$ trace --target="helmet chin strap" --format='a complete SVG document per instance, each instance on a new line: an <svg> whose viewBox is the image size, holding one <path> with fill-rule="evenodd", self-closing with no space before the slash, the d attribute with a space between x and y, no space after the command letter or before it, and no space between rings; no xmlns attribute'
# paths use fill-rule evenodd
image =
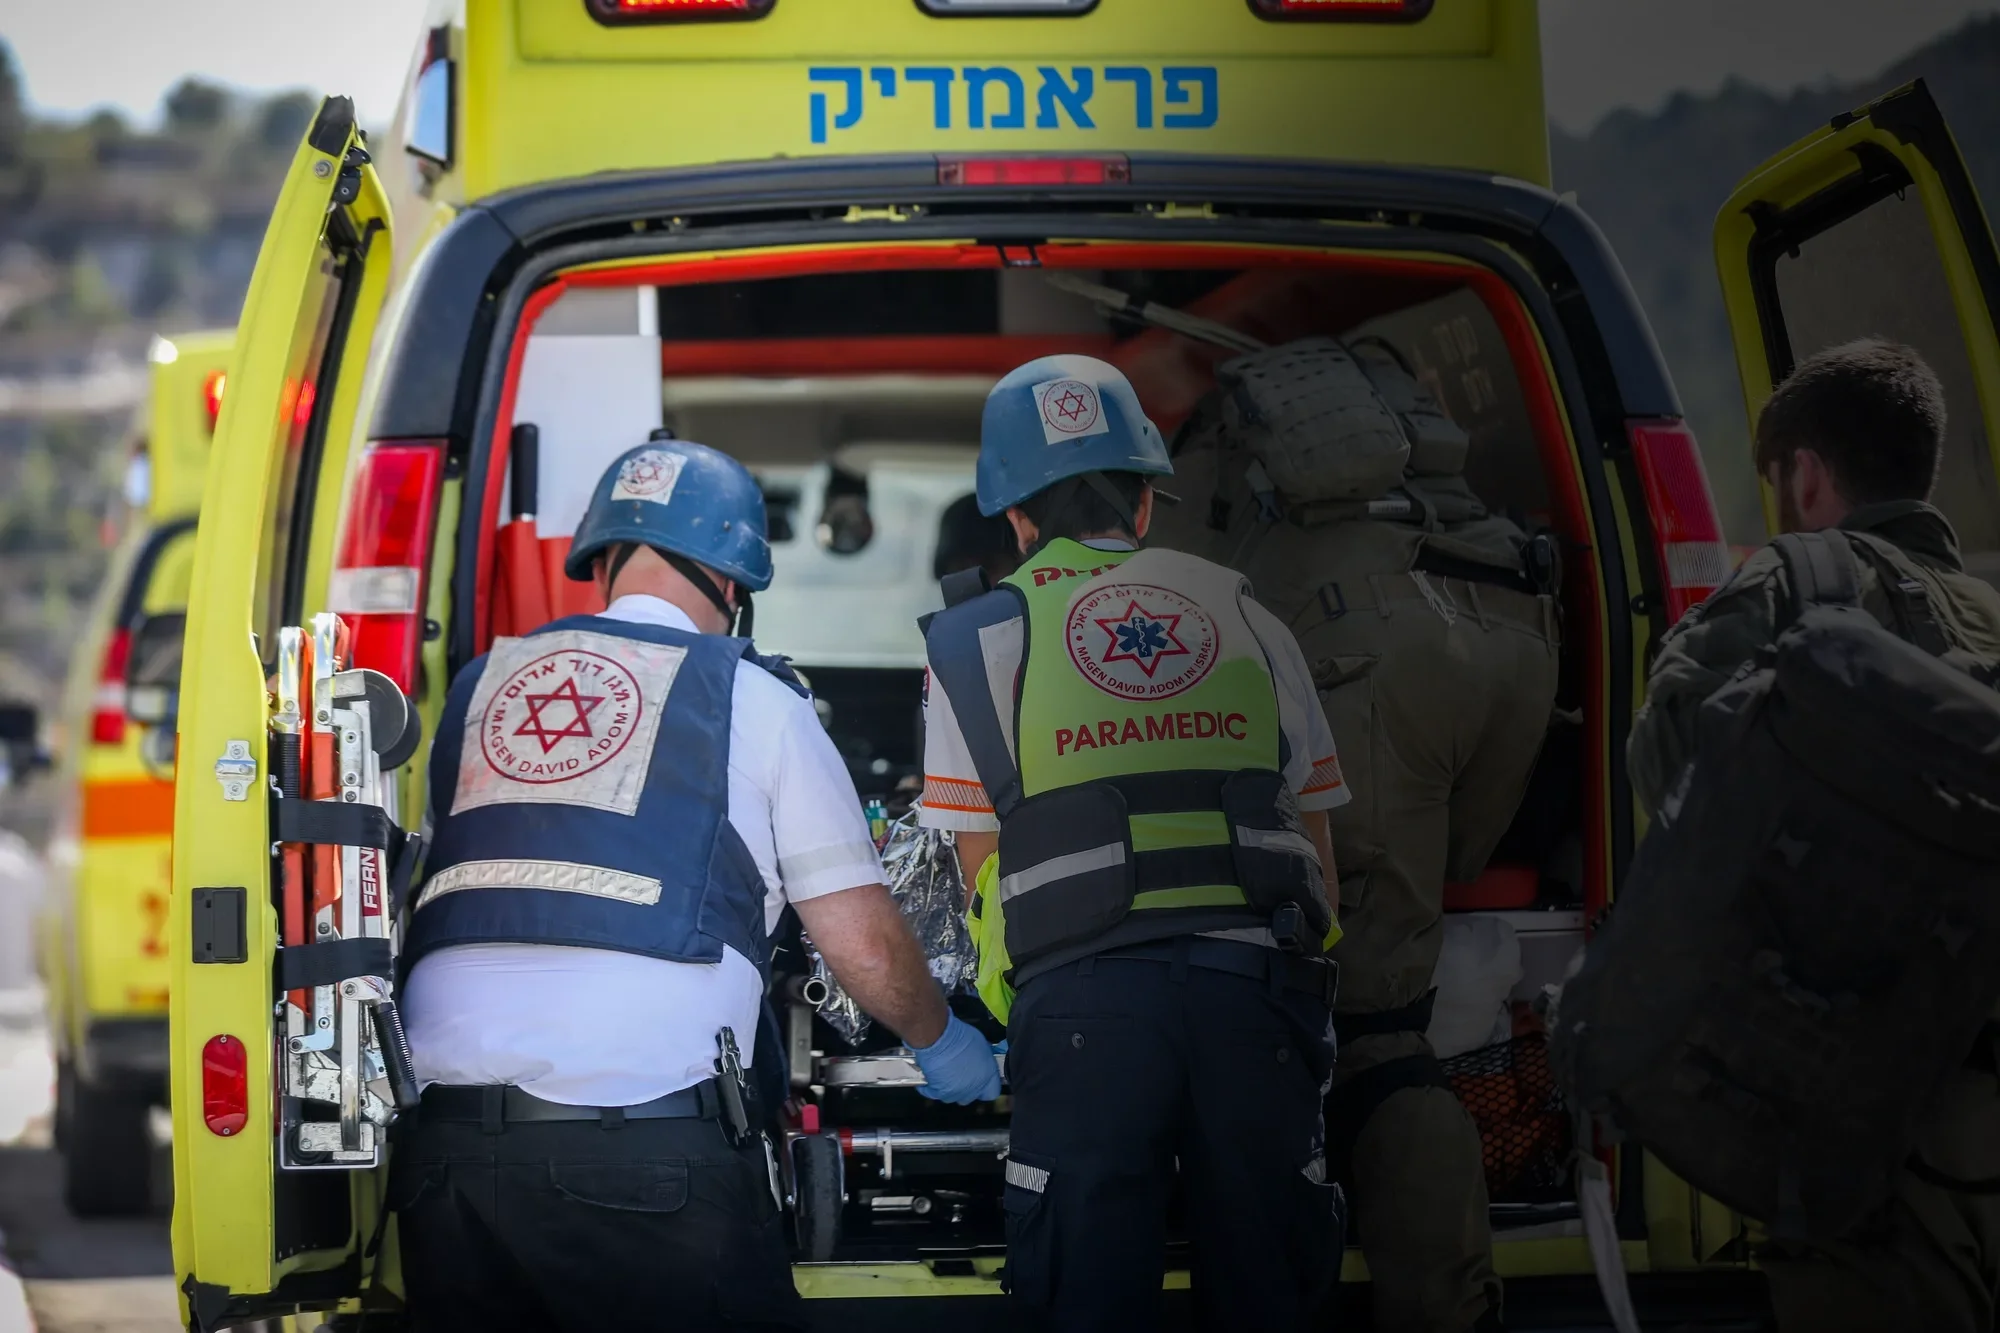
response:
<svg viewBox="0 0 2000 1333"><path fill-rule="evenodd" d="M1066 525L1075 502L1083 488L1087 485L1119 517L1127 533L1138 543L1136 512L1121 493L1099 471L1091 471L1066 478L1056 484L1044 529L1057 532ZM1037 540L1025 554L1031 558L1054 538L1039 534Z"/></svg>
<svg viewBox="0 0 2000 1333"><path fill-rule="evenodd" d="M750 590L739 582L740 607L732 605L707 571L686 556L654 546L649 548L706 597L731 626L730 633L747 637L751 631L753 612ZM630 543L621 546L612 557L607 569L607 589L613 586L625 566L641 547Z"/></svg>

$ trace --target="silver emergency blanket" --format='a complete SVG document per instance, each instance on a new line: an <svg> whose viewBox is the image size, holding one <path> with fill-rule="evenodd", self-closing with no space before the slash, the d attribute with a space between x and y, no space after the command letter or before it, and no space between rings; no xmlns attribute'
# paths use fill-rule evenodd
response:
<svg viewBox="0 0 2000 1333"><path fill-rule="evenodd" d="M947 995L974 993L978 958L965 921L966 894L951 832L918 827L916 807L891 823L882 854L887 886L927 957L930 972ZM840 984L808 937L805 945L812 964L812 978L825 986L826 997L818 1006L818 1013L847 1041L858 1044L869 1030L872 1021Z"/></svg>

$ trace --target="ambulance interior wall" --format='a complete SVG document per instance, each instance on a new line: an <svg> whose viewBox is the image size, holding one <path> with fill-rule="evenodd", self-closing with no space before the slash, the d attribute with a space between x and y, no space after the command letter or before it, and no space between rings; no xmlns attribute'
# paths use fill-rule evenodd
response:
<svg viewBox="0 0 2000 1333"><path fill-rule="evenodd" d="M543 542L566 543L604 466L659 426L742 457L765 485L777 580L756 602L759 647L791 656L814 684L821 712L863 794L901 805L920 785L922 643L914 621L939 605L935 582L939 549L967 536L981 403L993 380L1019 360L1059 348L1104 356L1126 370L1169 435L1214 383L1213 370L1232 353L1124 318L1112 319L1028 269L972 269L846 273L673 287L572 288L544 312L530 336L514 420L536 422L542 443L537 517ZM1465 477L1487 506L1529 529L1560 527L1515 364L1491 312L1472 290L1367 271L1168 269L1074 274L1218 321L1273 343L1313 334L1385 337L1473 440ZM1544 758L1495 864L1531 867L1544 883L1540 907L1582 902L1582 728L1562 721L1579 715L1584 654L1567 647L1562 695ZM1558 976L1568 945L1525 967L1518 995ZM1576 560L1587 559L1588 533L1563 532ZM1572 935L1568 913L1544 923Z"/></svg>

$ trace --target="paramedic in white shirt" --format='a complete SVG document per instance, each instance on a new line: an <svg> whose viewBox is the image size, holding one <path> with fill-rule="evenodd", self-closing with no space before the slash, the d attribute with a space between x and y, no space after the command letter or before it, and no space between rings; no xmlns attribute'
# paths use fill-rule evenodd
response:
<svg viewBox="0 0 2000 1333"><path fill-rule="evenodd" d="M723 1074L732 1051L746 1067L784 1059L757 1043L770 937L788 901L845 988L914 1049L931 1096L961 1103L998 1095L997 1066L987 1041L951 1013L890 896L848 771L788 668L729 633L771 575L761 493L740 463L696 443L659 440L625 453L601 479L565 566L571 578L594 581L608 609L499 642L452 684L431 761L431 807L437 824L404 946L406 1020L423 1102L395 1151L389 1200L399 1213L404 1281L418 1329L796 1328L799 1316L755 1083Z"/></svg>

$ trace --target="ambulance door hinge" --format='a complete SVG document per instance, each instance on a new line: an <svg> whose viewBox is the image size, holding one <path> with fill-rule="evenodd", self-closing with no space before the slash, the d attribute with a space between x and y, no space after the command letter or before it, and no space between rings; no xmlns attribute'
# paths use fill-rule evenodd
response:
<svg viewBox="0 0 2000 1333"><path fill-rule="evenodd" d="M256 778L258 765L247 740L228 740L224 752L214 765L213 772L222 787L224 800L238 802L247 800L250 789Z"/></svg>
<svg viewBox="0 0 2000 1333"><path fill-rule="evenodd" d="M1194 219L1213 219L1218 217L1213 203L1187 204L1168 201L1164 203L1149 203L1141 205L1141 211L1150 216L1171 220Z"/></svg>
<svg viewBox="0 0 2000 1333"><path fill-rule="evenodd" d="M342 206L353 203L360 195L362 180L362 168L372 161L371 155L357 142L349 147L332 193L333 205Z"/></svg>
<svg viewBox="0 0 2000 1333"><path fill-rule="evenodd" d="M873 222L886 222L901 223L916 220L924 216L928 210L922 205L891 205L880 207L867 207L850 204L841 221L850 224Z"/></svg>

